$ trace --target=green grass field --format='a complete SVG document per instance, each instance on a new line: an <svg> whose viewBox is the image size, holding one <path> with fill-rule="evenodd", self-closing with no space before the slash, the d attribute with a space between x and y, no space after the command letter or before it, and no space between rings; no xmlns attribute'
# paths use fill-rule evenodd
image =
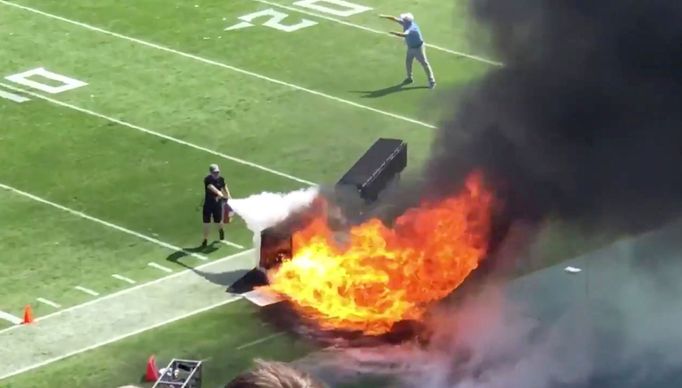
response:
<svg viewBox="0 0 682 388"><path fill-rule="evenodd" d="M317 1L271 0L192 0L94 1L0 0L0 119L0 221L0 260L3 270L0 280L0 387L115 387L139 383L146 358L154 352L163 361L174 356L206 360L207 387L218 386L247 366L254 356L290 361L314 350L315 345L263 325L250 304L229 299L221 287L253 262L248 253L252 237L239 220L229 227L227 244L214 244L210 250L197 253L193 249L200 241L201 180L209 163L219 163L235 198L265 191L287 191L318 183L335 181L378 137L397 137L409 142L411 172L425 162L437 123L454 109L457 91L498 64L487 51L484 37L467 16L465 2L389 0ZM415 85L397 88L404 77L403 42L384 33L397 27L376 17L377 13L398 13L407 10L415 14L430 45L427 50L439 84L435 90L428 90L422 70L415 62ZM31 305L38 322L30 326L16 325L25 305ZM186 270L184 266L205 268L207 272ZM181 265L167 259L182 256Z"/></svg>

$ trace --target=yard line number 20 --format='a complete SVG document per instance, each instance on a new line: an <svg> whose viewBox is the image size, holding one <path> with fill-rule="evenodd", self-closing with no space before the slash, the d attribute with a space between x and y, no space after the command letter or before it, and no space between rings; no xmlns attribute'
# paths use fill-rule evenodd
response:
<svg viewBox="0 0 682 388"><path fill-rule="evenodd" d="M292 32L316 25L318 22L302 18L298 22L288 23L283 22L291 15L271 8L266 9L238 17L241 21L224 29L230 31L256 26L256 19L266 19L259 25L285 32ZM372 8L365 6L356 4L343 0L300 0L293 3L293 5L340 17L347 17L371 10Z"/></svg>

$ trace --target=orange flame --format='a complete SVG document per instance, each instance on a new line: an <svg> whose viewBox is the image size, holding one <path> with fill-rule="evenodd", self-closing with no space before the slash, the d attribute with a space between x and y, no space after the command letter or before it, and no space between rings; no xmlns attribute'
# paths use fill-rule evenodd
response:
<svg viewBox="0 0 682 388"><path fill-rule="evenodd" d="M325 217L319 217L293 236L294 257L270 273L271 289L286 296L304 316L315 321L324 329L360 330L366 334L375 335L387 333L397 321L420 319L430 303L442 299L456 289L476 267L486 253L489 234L493 196L484 186L481 174L475 173L470 175L461 194L435 203L426 203L407 211L397 219L393 227L389 228L376 218L350 229L348 244L336 244Z"/></svg>

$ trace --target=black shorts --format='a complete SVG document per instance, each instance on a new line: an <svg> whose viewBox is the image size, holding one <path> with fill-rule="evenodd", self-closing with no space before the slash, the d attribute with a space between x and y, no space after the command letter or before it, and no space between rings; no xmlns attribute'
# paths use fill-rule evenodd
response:
<svg viewBox="0 0 682 388"><path fill-rule="evenodd" d="M214 223L218 223L222 222L223 210L222 206L222 202L214 202L212 203L204 203L203 208L203 223L210 223L212 218Z"/></svg>

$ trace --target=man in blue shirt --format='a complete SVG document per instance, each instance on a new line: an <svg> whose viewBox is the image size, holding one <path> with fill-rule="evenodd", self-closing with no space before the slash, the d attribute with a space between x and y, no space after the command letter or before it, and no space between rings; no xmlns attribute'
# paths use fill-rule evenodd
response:
<svg viewBox="0 0 682 388"><path fill-rule="evenodd" d="M434 88L436 84L432 69L426 56L423 38L420 30L411 13L405 13L397 17L386 15L380 15L380 17L397 22L403 27L403 32L390 32L390 34L404 38L407 47L406 62L406 67L407 77L402 84L409 84L413 82L412 75L412 65L415 58L420 62L428 78L430 88Z"/></svg>

